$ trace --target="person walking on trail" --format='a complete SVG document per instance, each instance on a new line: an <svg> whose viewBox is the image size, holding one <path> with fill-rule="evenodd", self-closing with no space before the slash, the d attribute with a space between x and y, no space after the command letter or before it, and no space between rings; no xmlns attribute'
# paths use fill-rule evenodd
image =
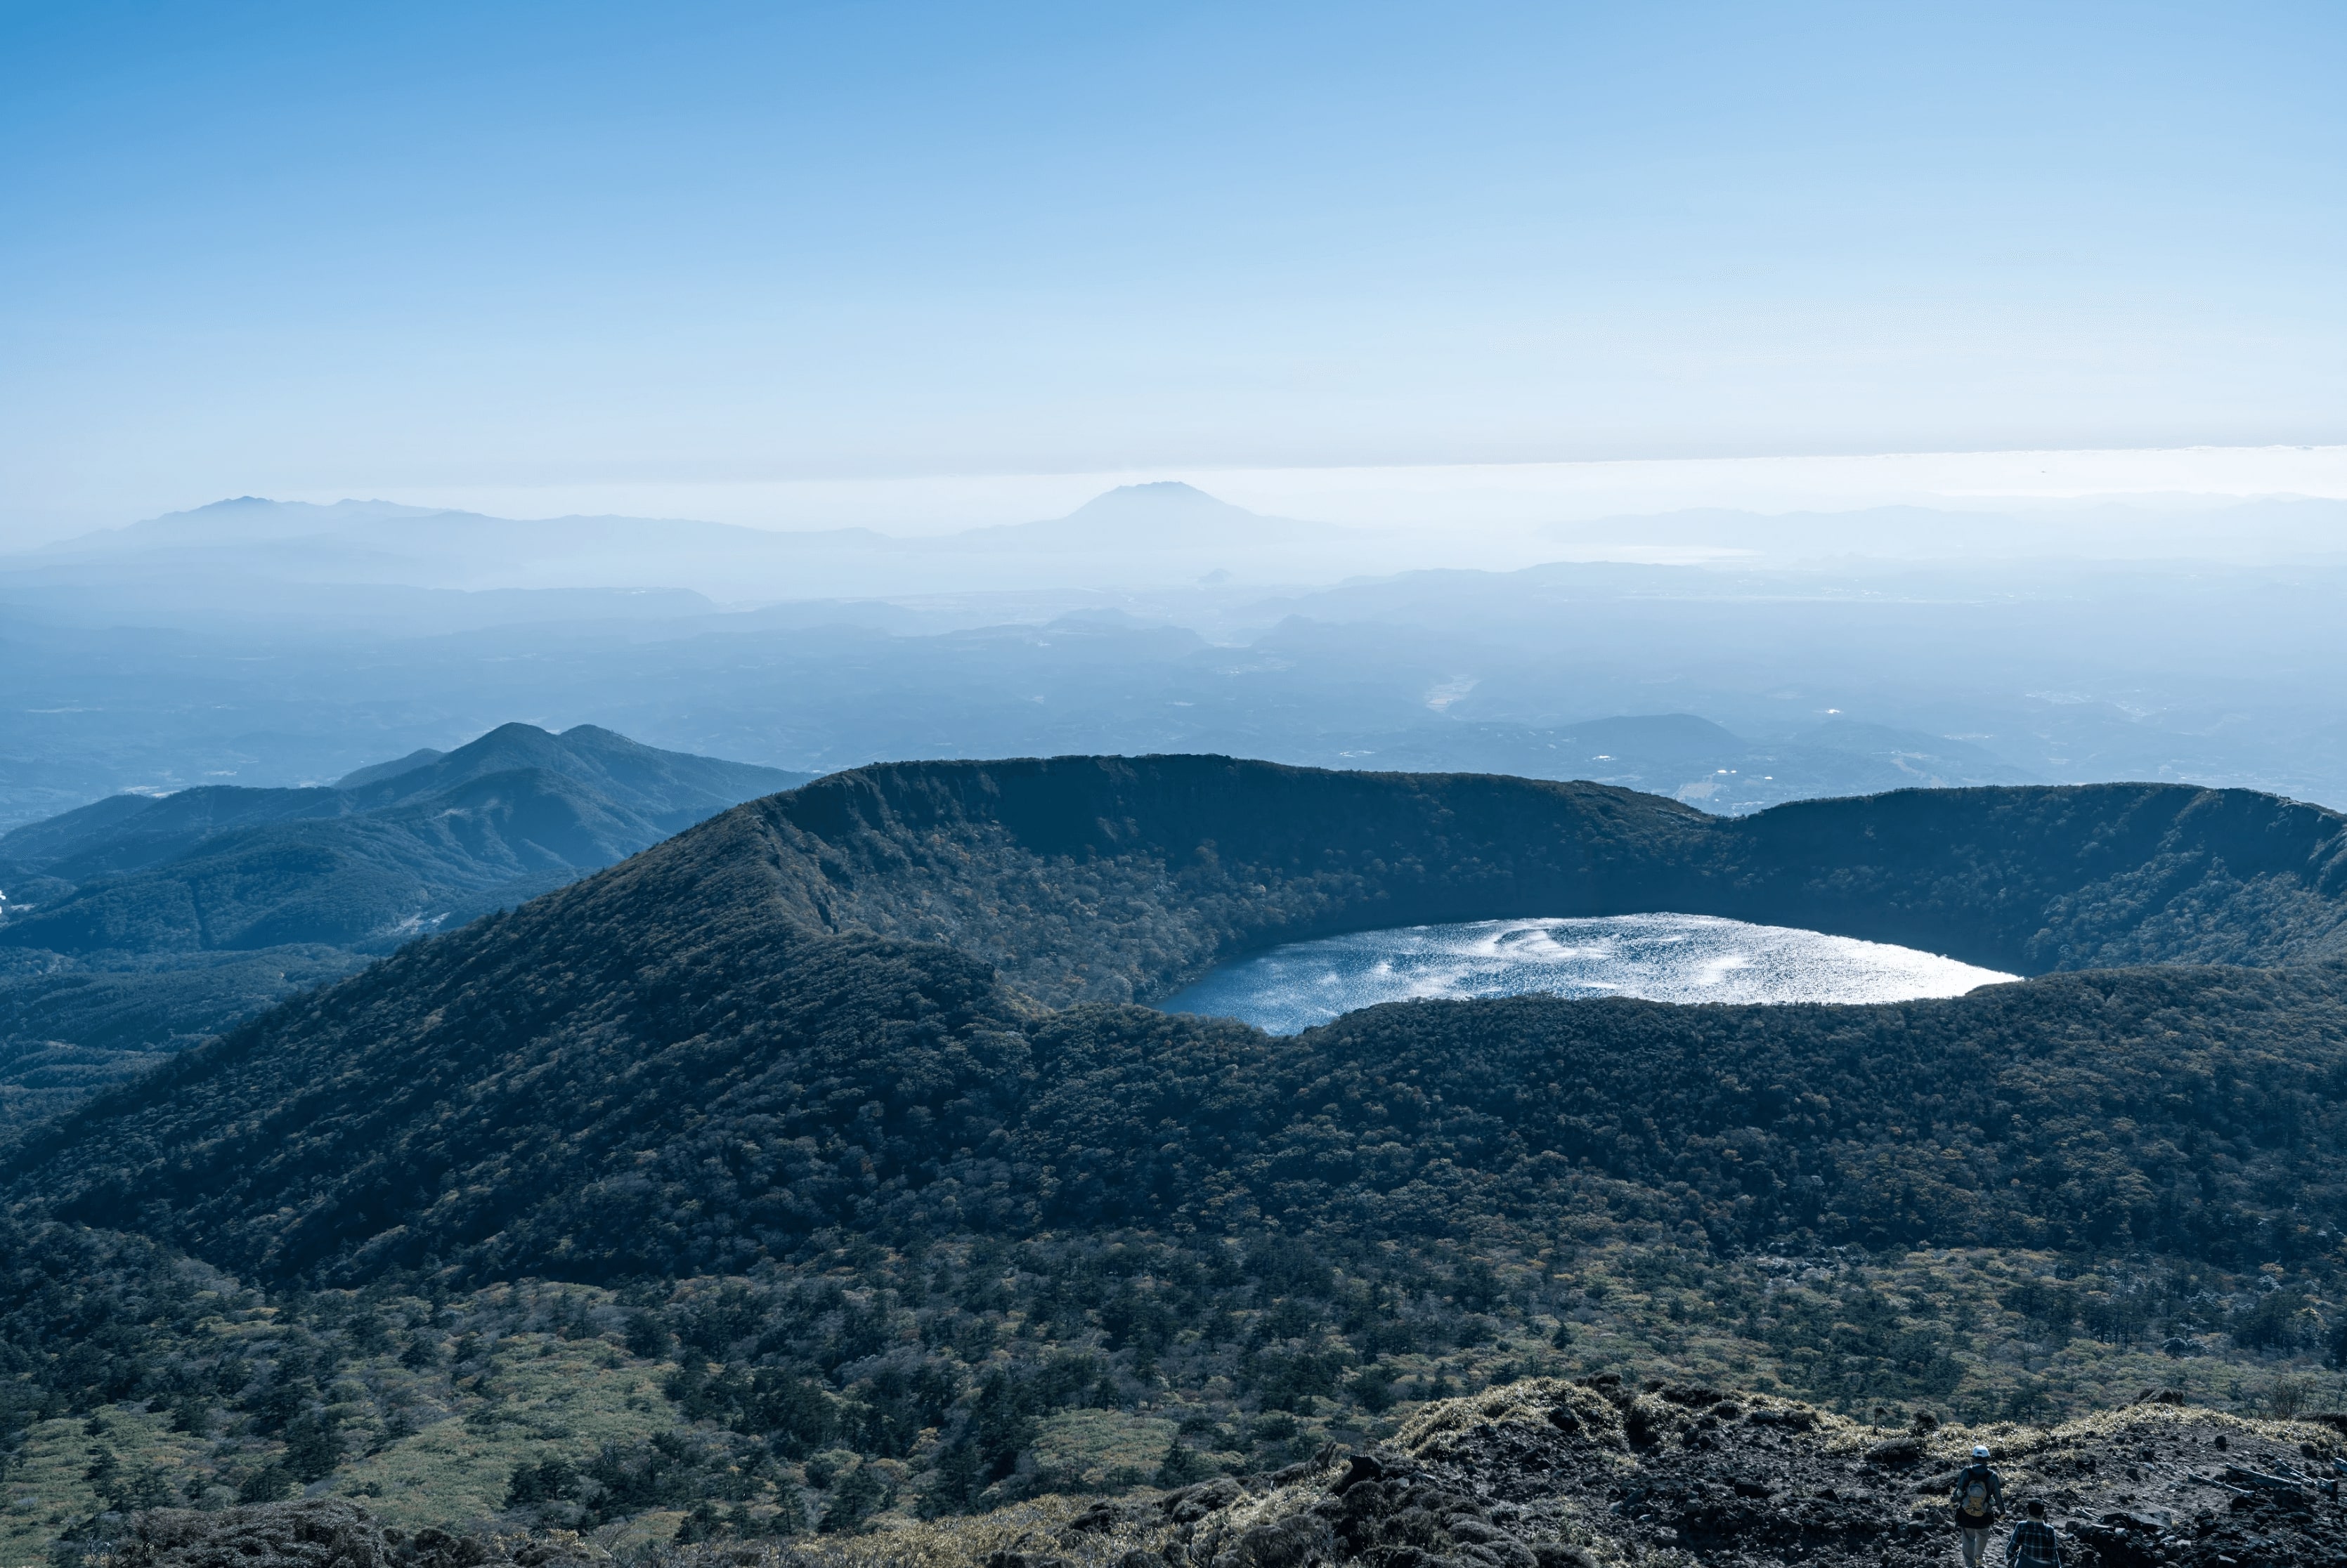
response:
<svg viewBox="0 0 2347 1568"><path fill-rule="evenodd" d="M2006 1568L2060 1568L2061 1556L2057 1535L2045 1518L2045 1504L2033 1499L2025 1507L2026 1517L2014 1527L2006 1542Z"/></svg>
<svg viewBox="0 0 2347 1568"><path fill-rule="evenodd" d="M1989 1467L1990 1450L1983 1444L1973 1448L1972 1463L1959 1473L1954 1485L1953 1512L1961 1533L1964 1568L1981 1568L1989 1542L1989 1536L1999 1520L2003 1499L2002 1479Z"/></svg>

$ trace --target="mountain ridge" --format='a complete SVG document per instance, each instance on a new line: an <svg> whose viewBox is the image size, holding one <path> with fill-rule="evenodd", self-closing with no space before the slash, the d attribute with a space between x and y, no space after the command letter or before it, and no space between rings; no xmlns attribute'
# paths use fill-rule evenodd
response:
<svg viewBox="0 0 2347 1568"><path fill-rule="evenodd" d="M361 769L333 785L280 788L207 784L157 796L116 796L0 835L0 866L71 880L142 869L190 854L220 834L305 819L362 816L412 804L495 774L538 774L582 781L661 836L749 796L791 787L810 775L650 748L595 725L578 725L558 736L523 723L496 728L450 753L416 753L395 763Z"/></svg>
<svg viewBox="0 0 2347 1568"><path fill-rule="evenodd" d="M1034 588L1033 572L1062 586L1098 587L1135 571L1184 580L1211 567L1267 565L1309 577L1328 548L1378 537L1358 529L1258 515L1174 480L1112 488L1060 518L935 533L889 534L861 526L787 530L692 519L577 515L518 520L458 510L347 501L326 507L243 497L0 558L0 582L16 582L56 603L92 594L109 606L195 604L227 581L272 588L331 588L363 610L384 610L368 598L424 592L527 593L698 592L729 603L884 592L964 592L973 587ZM443 619L477 619L483 607L402 603L410 617L427 610ZM551 620L560 608L514 604L514 620ZM299 619L298 600L274 611Z"/></svg>

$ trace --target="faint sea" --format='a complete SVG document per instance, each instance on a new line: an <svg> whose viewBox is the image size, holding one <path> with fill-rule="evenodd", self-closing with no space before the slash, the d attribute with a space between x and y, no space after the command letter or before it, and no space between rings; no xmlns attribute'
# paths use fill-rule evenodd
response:
<svg viewBox="0 0 2347 1568"><path fill-rule="evenodd" d="M1604 917L1515 919L1374 930L1294 944L1222 967L1160 1004L1165 1011L1238 1018L1275 1034L1293 1034L1366 1006L1415 999L1471 999L1542 994L1568 997L1624 996L1674 1003L1881 1002L1951 996L2021 978L1904 947L1705 916L1649 914Z"/></svg>

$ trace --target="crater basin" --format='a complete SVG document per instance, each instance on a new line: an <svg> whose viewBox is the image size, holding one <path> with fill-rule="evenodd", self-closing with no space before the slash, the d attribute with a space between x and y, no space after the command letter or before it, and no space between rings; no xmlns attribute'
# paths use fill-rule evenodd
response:
<svg viewBox="0 0 2347 1568"><path fill-rule="evenodd" d="M1790 927L1758 925L1712 917L1665 913L1599 917L1524 918L1373 930L1293 944L1222 967L1159 1004L1165 1011L1238 1018L1275 1034L1291 1034L1377 1003L1419 999L1474 999L1540 993L1565 997L1624 996L1674 1003L1872 1003L1951 996L2022 978L1915 949Z"/></svg>

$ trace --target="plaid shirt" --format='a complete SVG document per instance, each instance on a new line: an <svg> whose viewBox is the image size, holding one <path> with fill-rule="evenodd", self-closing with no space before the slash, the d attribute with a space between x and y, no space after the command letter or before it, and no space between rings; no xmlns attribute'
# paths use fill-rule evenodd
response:
<svg viewBox="0 0 2347 1568"><path fill-rule="evenodd" d="M2006 1543L2006 1562L2009 1568L2057 1568L2061 1561L2057 1537L2053 1528L2041 1519L2028 1518L2022 1521L2014 1527Z"/></svg>

